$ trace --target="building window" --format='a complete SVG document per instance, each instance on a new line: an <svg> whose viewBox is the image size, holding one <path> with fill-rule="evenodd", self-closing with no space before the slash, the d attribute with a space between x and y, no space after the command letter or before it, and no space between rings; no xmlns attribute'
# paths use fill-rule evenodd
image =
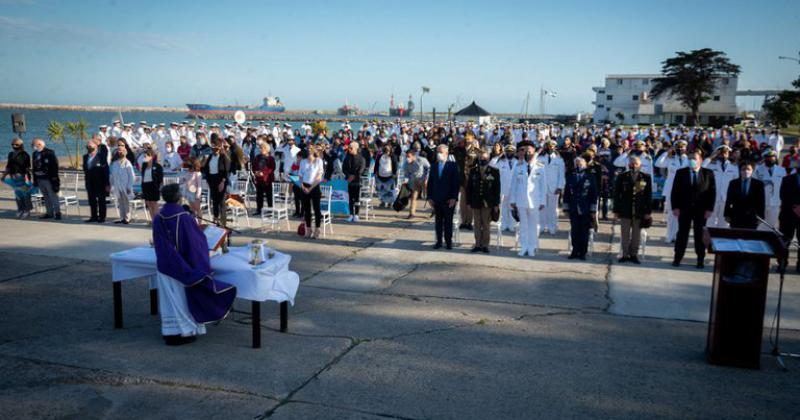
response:
<svg viewBox="0 0 800 420"><path fill-rule="evenodd" d="M597 108L600 109L604 108L604 105L603 104L599 104L598 103Z"/></svg>
<svg viewBox="0 0 800 420"><path fill-rule="evenodd" d="M715 95L713 98L713 101L718 101L716 102L720 101L720 97L719 95Z"/></svg>
<svg viewBox="0 0 800 420"><path fill-rule="evenodd" d="M606 97L607 101L612 101L613 99L613 95L607 95Z"/></svg>
<svg viewBox="0 0 800 420"><path fill-rule="evenodd" d="M618 85L622 85L623 83L623 79L617 79L617 83Z"/></svg>
<svg viewBox="0 0 800 420"><path fill-rule="evenodd" d="M644 85L648 85L649 83L649 79L645 79L647 78L643 79L642 80L642 84Z"/></svg>
<svg viewBox="0 0 800 420"><path fill-rule="evenodd" d="M639 95L633 95L632 98L633 101L638 101L639 99Z"/></svg>
<svg viewBox="0 0 800 420"><path fill-rule="evenodd" d="M605 90L599 90L598 93L601 94L605 94Z"/></svg>
<svg viewBox="0 0 800 420"><path fill-rule="evenodd" d="M683 115L676 115L674 118L674 122L679 124L683 123Z"/></svg>

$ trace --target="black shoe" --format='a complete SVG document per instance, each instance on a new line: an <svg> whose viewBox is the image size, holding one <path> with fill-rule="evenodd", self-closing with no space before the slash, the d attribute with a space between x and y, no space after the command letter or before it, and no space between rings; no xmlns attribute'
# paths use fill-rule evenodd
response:
<svg viewBox="0 0 800 420"><path fill-rule="evenodd" d="M55 220L62 220L62 216L61 213L56 213L55 218Z"/></svg>
<svg viewBox="0 0 800 420"><path fill-rule="evenodd" d="M196 336L183 337L179 335L171 335L167 336L163 336L164 342L165 340L166 345L171 346L178 346L192 343L196 341Z"/></svg>
<svg viewBox="0 0 800 420"><path fill-rule="evenodd" d="M122 220L121 223L127 225L130 223L128 220Z"/></svg>
<svg viewBox="0 0 800 420"><path fill-rule="evenodd" d="M581 255L577 257L579 259L584 261L586 260L586 256L585 255Z"/></svg>
<svg viewBox="0 0 800 420"><path fill-rule="evenodd" d="M97 223L101 224L105 223L106 219L97 219Z"/></svg>
<svg viewBox="0 0 800 420"><path fill-rule="evenodd" d="M94 218L89 218L91 219L84 220L84 223L93 223L98 222L98 219Z"/></svg>
<svg viewBox="0 0 800 420"><path fill-rule="evenodd" d="M442 244L440 243L436 243L433 245L433 249L440 249L442 246Z"/></svg>
<svg viewBox="0 0 800 420"><path fill-rule="evenodd" d="M575 254L574 253L570 254L567 258L571 260L574 259L578 258L579 257Z"/></svg>
<svg viewBox="0 0 800 420"><path fill-rule="evenodd" d="M618 259L618 263L624 263L630 261L629 257L622 257Z"/></svg>
<svg viewBox="0 0 800 420"><path fill-rule="evenodd" d="M451 250L452 249L452 245L453 244L450 243L446 244L446 248L447 250Z"/></svg>
<svg viewBox="0 0 800 420"><path fill-rule="evenodd" d="M472 231L473 229L473 228L472 224L466 224L465 227L466 230Z"/></svg>
<svg viewBox="0 0 800 420"><path fill-rule="evenodd" d="M53 218L53 216L48 214L46 214L41 216L40 215L39 219L49 219Z"/></svg>
<svg viewBox="0 0 800 420"><path fill-rule="evenodd" d="M470 252L472 253L476 253L481 251L482 249L480 247L476 246L472 248Z"/></svg>
<svg viewBox="0 0 800 420"><path fill-rule="evenodd" d="M696 263L696 268L699 269L703 269L704 267L704 261L702 260L698 260L697 265Z"/></svg>
<svg viewBox="0 0 800 420"><path fill-rule="evenodd" d="M259 210L255 211L252 215L254 217L260 217L262 213L261 210Z"/></svg>
<svg viewBox="0 0 800 420"><path fill-rule="evenodd" d="M464 230L468 229L466 227L467 225L463 223L461 224L460 224L458 228L460 229L458 230Z"/></svg>
<svg viewBox="0 0 800 420"><path fill-rule="evenodd" d="M112 222L115 224L119 224L123 223L123 220L119 220Z"/></svg>
<svg viewBox="0 0 800 420"><path fill-rule="evenodd" d="M486 254L489 254L490 252L489 248L487 247L483 247L481 251Z"/></svg>
<svg viewBox="0 0 800 420"><path fill-rule="evenodd" d="M638 259L638 257L634 256L632 257L628 260L636 264L641 264L641 263Z"/></svg>

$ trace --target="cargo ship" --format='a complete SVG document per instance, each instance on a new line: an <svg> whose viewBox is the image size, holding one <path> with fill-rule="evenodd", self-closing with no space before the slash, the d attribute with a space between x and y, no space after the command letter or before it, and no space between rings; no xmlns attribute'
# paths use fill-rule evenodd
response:
<svg viewBox="0 0 800 420"><path fill-rule="evenodd" d="M235 112L240 110L244 112L248 119L258 119L261 117L285 112L285 108L279 97L268 96L264 98L262 106L238 106L232 105L226 106L222 106L203 104L187 104L189 111L188 118L209 119L232 119Z"/></svg>
<svg viewBox="0 0 800 420"><path fill-rule="evenodd" d="M345 104L341 107L337 109L337 115L342 116L348 116L355 115L359 113L359 108L355 106L350 106L346 100Z"/></svg>
<svg viewBox="0 0 800 420"><path fill-rule="evenodd" d="M401 103L397 106L395 106L394 101L394 96L391 94L390 101L389 115L396 117L410 117L415 107L411 97L413 96L409 95L409 99L406 107Z"/></svg>

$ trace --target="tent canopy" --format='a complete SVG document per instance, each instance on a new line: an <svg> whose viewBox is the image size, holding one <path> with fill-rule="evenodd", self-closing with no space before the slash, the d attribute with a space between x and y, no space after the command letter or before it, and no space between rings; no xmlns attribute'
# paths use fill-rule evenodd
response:
<svg viewBox="0 0 800 420"><path fill-rule="evenodd" d="M491 115L489 112L479 106L473 101L470 105L458 111L454 114L455 116L474 117L486 117Z"/></svg>

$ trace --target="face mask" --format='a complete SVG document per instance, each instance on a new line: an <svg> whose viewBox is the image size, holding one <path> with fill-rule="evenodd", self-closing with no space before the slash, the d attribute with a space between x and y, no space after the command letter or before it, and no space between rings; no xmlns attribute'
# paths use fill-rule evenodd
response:
<svg viewBox="0 0 800 420"><path fill-rule="evenodd" d="M479 161L478 161L481 166L483 166L487 165L489 161L485 159L479 159Z"/></svg>
<svg viewBox="0 0 800 420"><path fill-rule="evenodd" d="M692 169L696 169L698 165L696 160L690 160L689 163L689 167Z"/></svg>
<svg viewBox="0 0 800 420"><path fill-rule="evenodd" d="M440 162L445 162L446 158L447 158L445 154L441 153L437 153L437 160Z"/></svg>
<svg viewBox="0 0 800 420"><path fill-rule="evenodd" d="M22 149L22 145L16 144L11 146L13 147L12 148L16 150L18 150Z"/></svg>
<svg viewBox="0 0 800 420"><path fill-rule="evenodd" d="M770 167L774 166L776 162L771 160L767 160L766 163L766 165Z"/></svg>
<svg viewBox="0 0 800 420"><path fill-rule="evenodd" d="M582 172L585 171L586 167L584 166L579 166L576 168L578 172Z"/></svg>
<svg viewBox="0 0 800 420"><path fill-rule="evenodd" d="M748 179L751 178L752 174L752 172L744 171L741 172L742 176L744 179Z"/></svg>
<svg viewBox="0 0 800 420"><path fill-rule="evenodd" d="M514 157L514 153L507 153L505 154L506 158L510 159Z"/></svg>

